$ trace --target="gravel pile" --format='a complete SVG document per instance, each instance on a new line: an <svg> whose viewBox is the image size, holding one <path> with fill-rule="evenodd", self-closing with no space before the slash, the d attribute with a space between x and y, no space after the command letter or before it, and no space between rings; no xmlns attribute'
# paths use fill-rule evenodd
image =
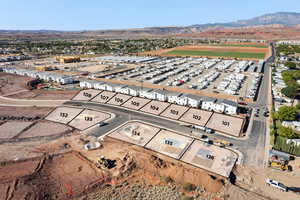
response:
<svg viewBox="0 0 300 200"><path fill-rule="evenodd" d="M147 186L140 184L136 184L131 186L127 182L114 186L109 186L100 190L96 192L87 194L79 198L78 200L134 200L190 200L206 200L198 195L190 198L186 197L183 193L179 191L180 188L174 185L170 186ZM205 191L201 188L196 188L195 192L196 191L201 193Z"/></svg>

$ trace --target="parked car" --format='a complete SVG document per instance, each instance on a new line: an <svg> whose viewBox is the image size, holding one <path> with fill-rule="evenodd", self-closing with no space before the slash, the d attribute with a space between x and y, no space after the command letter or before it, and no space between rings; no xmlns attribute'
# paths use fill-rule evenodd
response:
<svg viewBox="0 0 300 200"><path fill-rule="evenodd" d="M266 179L266 184L269 186L271 186L280 190L286 192L288 191L288 187L281 183L277 181L270 179Z"/></svg>
<svg viewBox="0 0 300 200"><path fill-rule="evenodd" d="M107 123L103 122L99 122L98 125L100 127L107 125Z"/></svg>

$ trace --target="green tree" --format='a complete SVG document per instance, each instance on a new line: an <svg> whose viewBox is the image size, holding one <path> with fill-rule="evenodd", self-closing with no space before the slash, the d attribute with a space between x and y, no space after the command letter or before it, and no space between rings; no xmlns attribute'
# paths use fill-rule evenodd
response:
<svg viewBox="0 0 300 200"><path fill-rule="evenodd" d="M296 97L297 93L297 87L293 86L288 86L284 88L281 90L281 93L285 95L287 97L294 99Z"/></svg>
<svg viewBox="0 0 300 200"><path fill-rule="evenodd" d="M287 67L290 69L296 69L297 67L296 63L292 62L286 62L285 65Z"/></svg>
<svg viewBox="0 0 300 200"><path fill-rule="evenodd" d="M293 129L288 127L280 126L278 130L280 136L285 137L291 139L293 139L298 138L298 134L295 133Z"/></svg>
<svg viewBox="0 0 300 200"><path fill-rule="evenodd" d="M292 121L296 119L297 109L297 108L290 106L284 106L280 107L276 115L276 118L282 121Z"/></svg>

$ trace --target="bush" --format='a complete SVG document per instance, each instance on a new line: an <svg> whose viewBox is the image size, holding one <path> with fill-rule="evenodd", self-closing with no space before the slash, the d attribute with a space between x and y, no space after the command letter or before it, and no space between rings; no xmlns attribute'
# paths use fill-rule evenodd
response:
<svg viewBox="0 0 300 200"><path fill-rule="evenodd" d="M185 183L184 185L183 183L183 189L186 191L190 192L196 189L196 188L193 184L189 183Z"/></svg>
<svg viewBox="0 0 300 200"><path fill-rule="evenodd" d="M167 183L171 183L174 182L172 178L169 176L163 176L162 175L161 180Z"/></svg>

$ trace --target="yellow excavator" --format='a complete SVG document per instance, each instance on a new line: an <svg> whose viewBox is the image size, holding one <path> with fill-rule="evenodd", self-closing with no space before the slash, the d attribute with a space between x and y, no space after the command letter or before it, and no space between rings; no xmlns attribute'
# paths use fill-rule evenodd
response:
<svg viewBox="0 0 300 200"><path fill-rule="evenodd" d="M115 167L115 160L108 159L103 156L101 156L99 160L97 162L97 167L99 168L106 169L110 169L114 167Z"/></svg>
<svg viewBox="0 0 300 200"><path fill-rule="evenodd" d="M270 161L269 163L269 167L271 167L271 168L280 170L284 171L289 170L287 171L292 171L292 168L289 164L288 166L288 162L284 162L284 163L274 161Z"/></svg>

